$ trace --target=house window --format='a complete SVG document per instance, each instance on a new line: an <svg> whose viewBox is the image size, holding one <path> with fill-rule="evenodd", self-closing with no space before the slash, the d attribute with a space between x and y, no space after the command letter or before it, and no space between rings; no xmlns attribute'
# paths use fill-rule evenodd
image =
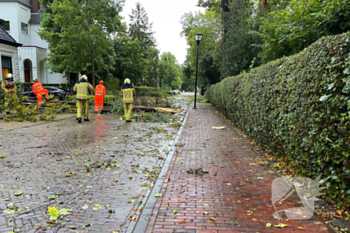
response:
<svg viewBox="0 0 350 233"><path fill-rule="evenodd" d="M22 33L27 34L28 34L28 24L22 23L21 22L21 27Z"/></svg>
<svg viewBox="0 0 350 233"><path fill-rule="evenodd" d="M12 68L12 61L11 57L9 57L1 56L2 72L2 76L4 80L6 78L8 73L13 73Z"/></svg>
<svg viewBox="0 0 350 233"><path fill-rule="evenodd" d="M10 21L7 21L0 19L0 24L6 31L10 31Z"/></svg>

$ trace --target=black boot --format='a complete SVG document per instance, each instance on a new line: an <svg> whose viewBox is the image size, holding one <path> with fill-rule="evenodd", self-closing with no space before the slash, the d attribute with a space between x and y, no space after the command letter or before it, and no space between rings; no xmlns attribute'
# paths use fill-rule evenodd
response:
<svg viewBox="0 0 350 233"><path fill-rule="evenodd" d="M88 116L85 120L84 118L84 121L89 121L89 120Z"/></svg>
<svg viewBox="0 0 350 233"><path fill-rule="evenodd" d="M79 124L80 122L81 124L82 120L81 118L77 118Z"/></svg>

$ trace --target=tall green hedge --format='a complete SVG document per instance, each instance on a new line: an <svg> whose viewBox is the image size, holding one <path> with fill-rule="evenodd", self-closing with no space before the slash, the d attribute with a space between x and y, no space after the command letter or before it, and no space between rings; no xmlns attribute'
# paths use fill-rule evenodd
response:
<svg viewBox="0 0 350 233"><path fill-rule="evenodd" d="M322 178L331 177L326 183L326 199L340 206L350 207L350 33L322 38L300 53L290 57L285 57L252 70L250 73L224 79L220 84L212 85L207 95L214 106L240 128L248 134L252 136L262 145L268 148L299 175L313 178L322 173Z"/></svg>

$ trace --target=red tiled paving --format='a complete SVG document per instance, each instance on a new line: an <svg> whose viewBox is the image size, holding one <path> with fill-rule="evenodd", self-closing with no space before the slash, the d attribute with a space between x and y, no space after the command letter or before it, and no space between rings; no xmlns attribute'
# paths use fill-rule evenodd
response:
<svg viewBox="0 0 350 233"><path fill-rule="evenodd" d="M198 104L196 111L191 108L179 142L185 146L178 148L174 156L162 188L164 192L163 196L158 199L149 222L146 232L182 232L195 233L204 232L208 233L265 232L291 233L314 232L333 232L323 221L321 217L315 216L307 220L276 220L272 217L275 210L271 203L271 183L278 175L274 169L268 166L254 166L257 155L236 129L227 125L213 107L203 104ZM298 199L291 199L282 204L278 210L300 206ZM189 174L185 171L192 169L202 168L210 173L202 175ZM266 227L267 222L276 225L282 223L288 226L282 228ZM227 126L222 130L214 130L211 126ZM210 220L210 217L215 217L216 221ZM178 212L176 214L172 213L175 208ZM304 230L298 229L303 226Z"/></svg>

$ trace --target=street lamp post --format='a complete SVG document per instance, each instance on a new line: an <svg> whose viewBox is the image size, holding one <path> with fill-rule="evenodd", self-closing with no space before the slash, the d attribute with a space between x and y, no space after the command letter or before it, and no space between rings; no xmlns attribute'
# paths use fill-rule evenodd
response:
<svg viewBox="0 0 350 233"><path fill-rule="evenodd" d="M196 33L195 35L195 39L197 43L197 55L196 70L195 88L195 96L194 105L194 109L196 109L196 105L197 93L197 85L198 69L198 53L199 45L203 37L203 34L199 33Z"/></svg>

